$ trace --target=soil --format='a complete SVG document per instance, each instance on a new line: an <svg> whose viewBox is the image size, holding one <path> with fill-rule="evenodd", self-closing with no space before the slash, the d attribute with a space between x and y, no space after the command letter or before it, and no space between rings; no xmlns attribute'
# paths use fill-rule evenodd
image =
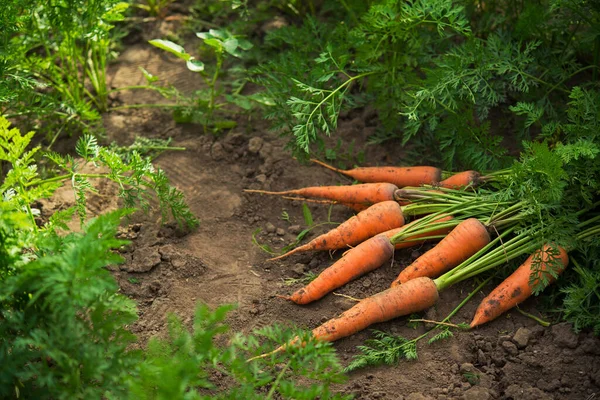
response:
<svg viewBox="0 0 600 400"><path fill-rule="evenodd" d="M315 165L301 165L283 148L285 141L271 133L259 110L251 117L241 117L236 128L219 136L204 135L200 126L175 124L167 111L152 109L127 109L106 114L105 121L108 139L127 145L137 136L172 138L174 146L183 146L187 150L162 153L155 162L167 172L172 184L184 192L192 210L200 220L200 226L192 232L182 232L173 224L162 225L158 215L138 215L122 228L122 236L133 241L123 254L127 261L113 270L122 292L139 303L139 321L131 327L143 345L151 336L165 334L167 313L174 313L190 324L197 301L213 307L227 303L238 304L227 320L233 331L246 332L273 323L291 323L310 329L352 306L353 300L332 294L308 306L298 306L275 296L294 292L300 285L286 286L284 278L297 278L309 271L318 273L340 256L340 252L298 255L276 262L268 262L269 255L251 242L253 234L260 229L255 239L277 250L292 242L304 224L301 203L270 196L244 193L244 189L284 190L306 186L348 183L347 179ZM356 399L516 399L592 399L600 395L600 340L589 333L573 334L568 325L558 324L545 328L516 311L472 332L456 332L453 338L431 344L421 340L418 347L419 360L402 361L397 365L362 369L350 374L350 379L338 390L354 394ZM112 87L145 83L138 65L182 88L193 91L199 79L176 60L144 44L135 44L125 49L110 72ZM355 143L355 148L364 150L366 165L391 164L401 159L402 149L399 144L368 146L365 139L376 129L371 124L373 114L365 110L342 116L336 136ZM357 298L365 297L386 289L402 268L428 247L396 251L393 262L339 289L338 293ZM442 320L476 285L469 281L443 292L437 306L422 316L431 320ZM371 334L368 330L334 343L340 357L345 365ZM372 327L411 339L426 331L422 323L415 329L402 318ZM112 101L115 105L164 101L151 92L117 92ZM111 187L102 187L101 195L90 199L90 212L97 213L115 206ZM479 301L492 288L486 287L451 320L455 323L469 322ZM309 204L314 220L319 223L327 220L328 206ZM331 212L331 220L341 222L352 215L349 210L336 205ZM66 191L45 208L60 208L71 201ZM537 315L534 299L522 305L523 310ZM309 238L324 231L325 227L312 230ZM290 220L281 218L285 210Z"/></svg>

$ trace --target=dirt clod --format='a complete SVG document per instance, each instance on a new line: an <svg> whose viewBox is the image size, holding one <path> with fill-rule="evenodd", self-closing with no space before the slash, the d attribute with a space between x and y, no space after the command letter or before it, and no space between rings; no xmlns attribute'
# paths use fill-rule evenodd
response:
<svg viewBox="0 0 600 400"><path fill-rule="evenodd" d="M578 343L578 336L572 330L570 324L565 323L561 323L552 326L552 334L554 337L554 342L560 347L572 349L576 348Z"/></svg>

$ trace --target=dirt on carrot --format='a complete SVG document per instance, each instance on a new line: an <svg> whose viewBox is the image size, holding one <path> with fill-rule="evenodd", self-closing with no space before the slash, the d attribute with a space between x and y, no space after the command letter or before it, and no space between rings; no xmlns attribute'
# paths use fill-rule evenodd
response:
<svg viewBox="0 0 600 400"><path fill-rule="evenodd" d="M568 265L569 259L565 249L558 247L558 253L555 258L551 253L556 246L545 245L542 249L535 252L508 277L487 296L483 300L477 309L474 317L470 325L473 328L493 320L512 308L529 298L532 294L532 287L531 283L535 284L539 281L539 277L530 283L530 276L535 270L539 273L547 273L550 264L558 262L560 266L556 272L561 273ZM548 274L547 278L549 283L554 282L556 278ZM535 268L534 263L539 263Z"/></svg>

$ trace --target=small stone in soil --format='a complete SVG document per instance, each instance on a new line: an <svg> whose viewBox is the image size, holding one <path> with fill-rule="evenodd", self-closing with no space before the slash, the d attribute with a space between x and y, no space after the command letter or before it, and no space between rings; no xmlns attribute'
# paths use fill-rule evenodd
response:
<svg viewBox="0 0 600 400"><path fill-rule="evenodd" d="M259 152L262 147L264 143L264 140L260 137L254 137L249 140L248 145L248 151L255 154Z"/></svg>
<svg viewBox="0 0 600 400"><path fill-rule="evenodd" d="M300 233L301 232L301 228L300 225L292 225L288 228L288 232L291 234L296 235Z"/></svg>
<svg viewBox="0 0 600 400"><path fill-rule="evenodd" d="M519 328L515 334L512 339L516 344L519 349L522 349L526 347L528 343L531 336L531 332L529 329L521 327L522 328Z"/></svg>
<svg viewBox="0 0 600 400"><path fill-rule="evenodd" d="M301 263L296 263L292 269L292 271L298 275L302 275L305 273L306 269L306 265Z"/></svg>
<svg viewBox="0 0 600 400"><path fill-rule="evenodd" d="M266 231L269 233L274 233L276 230L276 228L272 223L268 222L265 226Z"/></svg>
<svg viewBox="0 0 600 400"><path fill-rule="evenodd" d="M279 236L284 236L285 234L285 230L281 228L277 228L276 230L276 234Z"/></svg>
<svg viewBox="0 0 600 400"><path fill-rule="evenodd" d="M264 174L260 174L255 177L256 181L262 184L264 184L267 180L267 176Z"/></svg>

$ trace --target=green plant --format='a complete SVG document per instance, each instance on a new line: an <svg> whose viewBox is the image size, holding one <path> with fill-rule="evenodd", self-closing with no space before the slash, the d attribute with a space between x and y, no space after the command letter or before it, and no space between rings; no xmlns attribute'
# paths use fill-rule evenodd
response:
<svg viewBox="0 0 600 400"><path fill-rule="evenodd" d="M2 22L12 26L8 37L3 40L6 45L0 53L0 73L5 83L0 95L0 113L12 117L27 116L29 121L44 120L39 126L55 133L52 143L60 133L69 128L88 131L98 125L100 117L98 113L107 110L108 92L106 81L106 68L109 61L115 57L114 42L111 31L115 23L122 18L128 4L117 0L67 0L59 2L39 2L28 0L10 0L7 14L2 14Z"/></svg>
<svg viewBox="0 0 600 400"><path fill-rule="evenodd" d="M586 87L596 81L600 48L599 30L600 10L588 2L549 0L518 5L504 2L459 2L446 0L401 2L393 0L383 0L370 3L368 9L349 3L344 16L354 16L345 24L307 17L300 26L291 25L268 33L265 44L284 51L256 70L255 81L265 86L276 105L266 116L274 120L274 127L290 137L290 148L301 157L311 151L330 152L322 137L335 133L340 112L368 105L376 110L379 118L378 131L370 140L373 144L396 138L411 146L414 162L442 163L448 169L495 169L509 165L510 159L504 132L512 128L517 141L534 139L540 132L540 125L552 120L562 112L574 80L585 82Z"/></svg>
<svg viewBox="0 0 600 400"><path fill-rule="evenodd" d="M114 251L127 242L115 238L120 219L131 211L123 210L113 212L89 221L82 232L59 236L54 228L62 228L65 215L56 214L48 223L38 230L28 218L12 204L1 201L0 206L0 227L4 240L0 245L0 333L3 339L0 345L0 360L3 372L0 376L0 396L4 398L54 398L58 399L120 397L126 393L125 379L137 362L137 352L126 349L135 337L125 328L137 318L135 304L127 298L117 293L117 285L105 266L122 261Z"/></svg>
<svg viewBox="0 0 600 400"><path fill-rule="evenodd" d="M10 123L0 115L0 160L8 163L10 167L0 187L0 192L5 200L17 207L25 210L35 227L35 213L31 206L35 200L50 197L56 189L66 182L70 182L76 197L76 210L83 224L87 214L86 208L87 194L95 190L89 179L107 179L116 183L119 188L118 194L124 201L127 208L136 205L147 211L150 205L150 191L154 192L159 201L163 219L167 219L170 214L181 225L185 224L190 227L197 226L197 221L184 200L183 193L171 186L164 171L153 166L150 159L142 157L137 151L131 151L129 162L124 161L117 153L99 145L92 135L83 135L78 141L76 147L77 159L70 155L61 155L57 153L46 153L45 158L64 174L44 178L40 176L36 162L36 158L41 150L39 146L30 149L34 131L23 135L15 128L10 129ZM91 173L80 172L87 163L106 168L107 172Z"/></svg>
<svg viewBox="0 0 600 400"><path fill-rule="evenodd" d="M331 346L325 343L317 343L309 337L309 333L275 327L262 328L248 335L226 335L230 339L226 346L218 346L214 343L223 338L228 330L223 321L231 306L220 306L213 312L203 305L197 305L192 331L188 331L176 316L169 317L169 336L167 340L155 338L151 339L143 361L140 365L140 376L130 380L130 399L166 399L170 398L193 399L208 398L231 399L239 398L250 399L270 399L274 398L295 399L347 399L351 397L332 393L330 385L344 380L339 363ZM307 345L300 347L291 347L284 353L248 362L247 357L263 353L269 346L289 340L298 335ZM227 382L226 387L222 387L222 382Z"/></svg>
<svg viewBox="0 0 600 400"><path fill-rule="evenodd" d="M169 5L175 1L173 0L143 0L143 2L134 3L133 6L141 9L147 12L150 16L155 17L162 19L165 18L167 10Z"/></svg>
<svg viewBox="0 0 600 400"><path fill-rule="evenodd" d="M195 107L177 110L175 117L178 122L201 122L206 132L209 126L216 131L236 125L234 121L225 119L219 120L215 118L215 111L224 111L223 107L227 104L218 102L218 97L221 93L218 87L218 80L222 72L224 62L227 56L242 57L242 52L248 50L253 46L250 42L225 30L212 29L207 32L200 32L196 34L213 52L216 62L212 73L205 72L205 64L188 53L180 46L170 41L159 39L151 40L149 43L186 61L186 65L189 70L199 73L208 87L208 92L199 92ZM225 97L228 103L240 106L244 107L248 106L248 100L243 101L239 96L242 87ZM260 96L248 97L248 99L255 98L260 101Z"/></svg>

